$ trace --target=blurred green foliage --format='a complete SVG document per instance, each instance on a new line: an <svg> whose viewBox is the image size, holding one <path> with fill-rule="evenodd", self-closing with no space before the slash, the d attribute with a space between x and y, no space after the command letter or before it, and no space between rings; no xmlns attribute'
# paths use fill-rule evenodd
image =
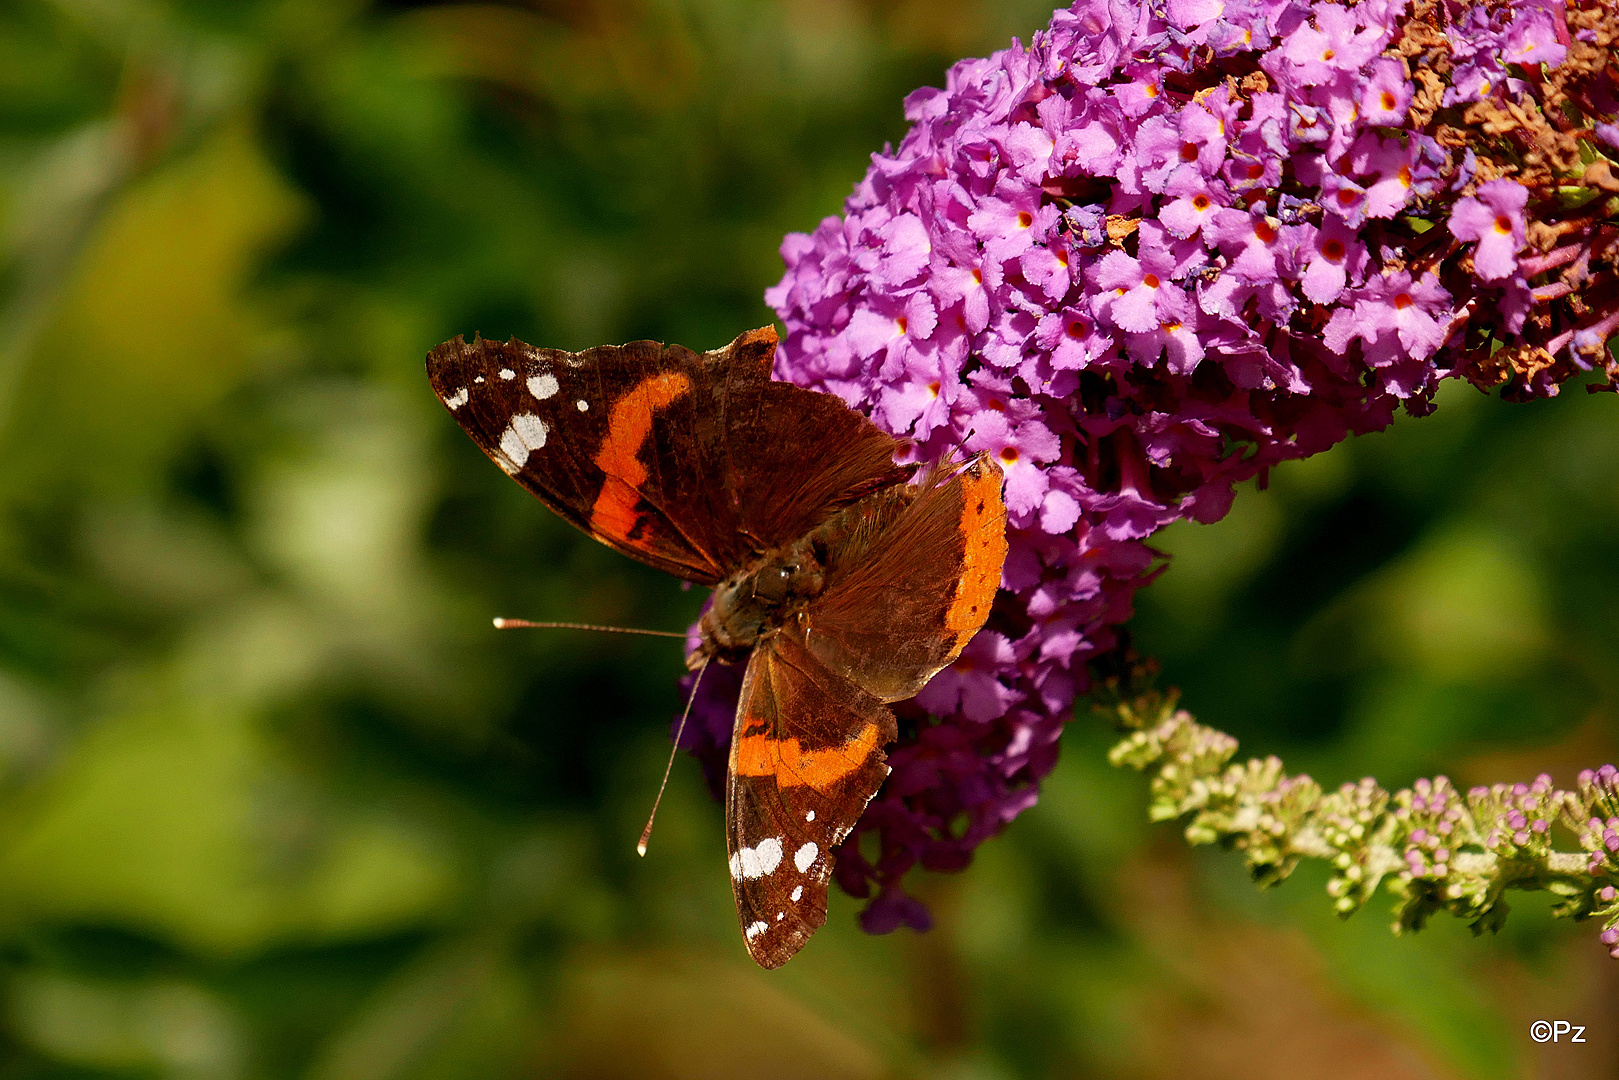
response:
<svg viewBox="0 0 1619 1080"><path fill-rule="evenodd" d="M662 765L680 658L665 642L492 632L492 614L682 628L701 598L573 533L491 468L427 392L420 359L439 340L474 331L568 348L648 336L708 348L771 318L759 295L779 274L779 238L835 212L873 150L903 133L902 95L1046 20L1033 0L537 0L524 4L362 4L347 0L10 0L0 17L0 1080L107 1077L348 1080L478 1077L1424 1077L1611 1076L1619 1065L1619 975L1586 930L1553 924L1528 900L1500 938L1473 943L1453 925L1394 941L1373 913L1341 925L1309 875L1260 895L1220 853L1187 853L1169 828L1147 828L1139 779L1105 766L1109 733L1080 718L1041 801L964 874L925 883L941 925L931 935L866 938L841 899L826 930L781 973L754 970L739 947L718 812L690 761L679 762L648 860L631 853ZM1466 783L1573 770L1612 757L1619 681L1619 417L1609 397L1512 406L1452 387L1436 415L1280 471L1217 526L1170 529L1171 570L1143 597L1134 632L1200 717L1330 783L1372 772L1391 785L1440 769ZM1540 1016L1589 1024L1586 1046L1534 1047L1525 1031Z"/></svg>

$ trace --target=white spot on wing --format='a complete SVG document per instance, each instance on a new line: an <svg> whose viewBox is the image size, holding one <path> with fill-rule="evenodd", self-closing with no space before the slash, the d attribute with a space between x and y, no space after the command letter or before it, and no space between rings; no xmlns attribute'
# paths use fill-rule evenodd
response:
<svg viewBox="0 0 1619 1080"><path fill-rule="evenodd" d="M800 873L806 872L810 866L815 860L819 852L817 844L812 841L801 846L794 856L794 863Z"/></svg>
<svg viewBox="0 0 1619 1080"><path fill-rule="evenodd" d="M782 921L785 916L785 912L783 911L778 913L775 920Z"/></svg>
<svg viewBox="0 0 1619 1080"><path fill-rule="evenodd" d="M530 392L536 399L545 400L551 397L557 393L559 386L558 380L552 374L544 373L530 377L527 381L527 386Z"/></svg>
<svg viewBox="0 0 1619 1080"><path fill-rule="evenodd" d="M545 445L548 433L547 425L539 417L532 414L518 414L512 418L501 437L500 448L502 452L516 468L521 468L526 462L531 451L539 449Z"/></svg>
<svg viewBox="0 0 1619 1080"><path fill-rule="evenodd" d="M740 879L742 875L740 860L740 852L731 854L729 858L728 863L730 874L733 879Z"/></svg>
<svg viewBox="0 0 1619 1080"><path fill-rule="evenodd" d="M589 403L582 399L576 402L577 409L581 412L586 412L589 408Z"/></svg>
<svg viewBox="0 0 1619 1080"><path fill-rule="evenodd" d="M806 816L806 822L814 822L816 817L815 810L810 810Z"/></svg>
<svg viewBox="0 0 1619 1080"><path fill-rule="evenodd" d="M754 848L744 847L737 852L741 873L744 878L756 878L773 872L781 862L783 850L780 838L771 838L763 841Z"/></svg>
<svg viewBox="0 0 1619 1080"><path fill-rule="evenodd" d="M481 375L475 377L474 382L476 384L482 384L487 380Z"/></svg>
<svg viewBox="0 0 1619 1080"><path fill-rule="evenodd" d="M790 897L791 901L795 903L800 900L803 892L803 886L800 885L795 887Z"/></svg>
<svg viewBox="0 0 1619 1080"><path fill-rule="evenodd" d="M755 921L748 926L744 931L746 938L750 941L754 938L768 929L768 924L763 921Z"/></svg>
<svg viewBox="0 0 1619 1080"><path fill-rule="evenodd" d="M466 404L469 399L469 390L465 387L461 387L453 394L442 398L449 409L454 410Z"/></svg>
<svg viewBox="0 0 1619 1080"><path fill-rule="evenodd" d="M498 373L501 379L510 381L515 378L515 371L508 368L503 368Z"/></svg>

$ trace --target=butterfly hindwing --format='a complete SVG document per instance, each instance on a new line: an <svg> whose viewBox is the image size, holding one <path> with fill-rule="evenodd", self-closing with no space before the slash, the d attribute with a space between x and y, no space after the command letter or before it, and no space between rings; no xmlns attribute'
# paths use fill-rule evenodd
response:
<svg viewBox="0 0 1619 1080"><path fill-rule="evenodd" d="M749 662L737 710L729 766L726 815L730 873L745 944L754 961L769 969L785 963L826 920L828 888L835 852L889 772L882 747L898 736L893 714L874 697L826 668L804 645L800 627L791 624L757 644Z"/></svg>
<svg viewBox="0 0 1619 1080"><path fill-rule="evenodd" d="M988 617L1000 579L1007 548L1001 471L988 455L980 454L951 475L938 475L923 482L908 501L888 509L879 528L839 559L823 593L810 603L804 616L810 650L829 668L839 672L884 702L912 698L936 672L954 661Z"/></svg>
<svg viewBox="0 0 1619 1080"><path fill-rule="evenodd" d="M892 463L895 441L834 397L772 381L768 377L777 335L768 327L741 335L726 348L703 353L644 341L571 353L512 342L455 339L436 348L427 359L432 387L453 416L492 460L561 517L623 553L689 580L711 585L740 568L759 551L798 537L835 509L908 475Z"/></svg>

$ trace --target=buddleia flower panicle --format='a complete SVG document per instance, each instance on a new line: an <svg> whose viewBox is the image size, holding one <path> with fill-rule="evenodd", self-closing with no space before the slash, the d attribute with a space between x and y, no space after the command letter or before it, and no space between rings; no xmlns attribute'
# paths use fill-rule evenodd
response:
<svg viewBox="0 0 1619 1080"><path fill-rule="evenodd" d="M1288 776L1274 757L1232 764L1238 745L1228 736L1197 723L1174 699L1140 689L1125 695L1112 685L1092 704L1126 734L1110 753L1114 763L1140 769L1149 776L1154 820L1183 820L1186 839L1193 844L1218 844L1245 854L1253 879L1262 886L1280 883L1305 858L1321 859L1333 869L1327 890L1340 917L1355 914L1383 885L1395 897L1393 928L1398 934L1421 929L1435 912L1467 919L1475 933L1498 929L1508 913L1508 890L1545 890L1556 896L1555 916L1602 919L1601 942L1619 958L1619 770L1611 765L1581 773L1576 790L1559 790L1544 773L1532 782L1473 787L1464 797L1446 776L1420 779L1410 788L1389 793L1369 777L1326 794L1309 776ZM1558 842L1559 827L1577 838L1583 851L1566 850Z"/></svg>
<svg viewBox="0 0 1619 1080"><path fill-rule="evenodd" d="M1553 395L1565 381L1595 371L1594 386L1613 389L1619 370L1608 344L1619 327L1619 132L1614 50L1619 16L1609 0L1362 0L1358 4L1277 0L1079 0L1024 44L954 65L942 89L922 88L906 98L907 135L878 154L839 215L783 242L786 275L765 295L785 326L775 376L837 394L930 461L957 447L992 453L1004 470L1010 548L995 616L961 659L904 709L893 774L839 854L838 882L853 895L875 897L863 916L870 930L927 925L926 911L901 891L912 868L953 869L1034 801L1093 659L1114 649L1134 595L1161 567L1146 539L1173 520L1217 521L1229 509L1235 482L1389 424L1397 408L1427 413L1438 381L1459 376L1515 399ZM709 761L722 760L731 718L717 683L701 697L690 745ZM1413 889L1446 892L1453 865L1423 839L1395 873ZM1363 810L1347 795L1333 795L1335 828L1355 828ZM1342 869L1342 899L1359 896L1353 861Z"/></svg>

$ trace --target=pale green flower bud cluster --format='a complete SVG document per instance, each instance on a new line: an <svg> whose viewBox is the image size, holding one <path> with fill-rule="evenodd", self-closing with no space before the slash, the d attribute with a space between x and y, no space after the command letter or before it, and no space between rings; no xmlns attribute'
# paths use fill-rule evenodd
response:
<svg viewBox="0 0 1619 1080"><path fill-rule="evenodd" d="M1096 704L1126 735L1108 755L1113 764L1133 767L1149 775L1152 821L1186 819L1185 836L1193 844L1216 844L1242 852L1256 883L1269 886L1286 879L1304 858L1323 859L1333 868L1328 890L1337 912L1345 918L1363 906L1384 882L1394 898L1394 932L1421 929L1432 914L1443 911L1468 920L1475 932L1498 929L1510 908L1503 896L1508 889L1548 890L1561 898L1553 913L1564 917L1603 919L1602 942L1619 958L1619 768L1582 772L1576 791L1558 790L1546 774L1531 782L1475 787L1463 795L1445 776L1419 780L1410 788L1388 793L1370 777L1328 793L1306 775L1289 776L1276 756L1233 763L1239 745L1233 737L1197 723L1170 695L1147 692ZM1559 827L1578 840L1581 851L1559 851L1555 843Z"/></svg>

